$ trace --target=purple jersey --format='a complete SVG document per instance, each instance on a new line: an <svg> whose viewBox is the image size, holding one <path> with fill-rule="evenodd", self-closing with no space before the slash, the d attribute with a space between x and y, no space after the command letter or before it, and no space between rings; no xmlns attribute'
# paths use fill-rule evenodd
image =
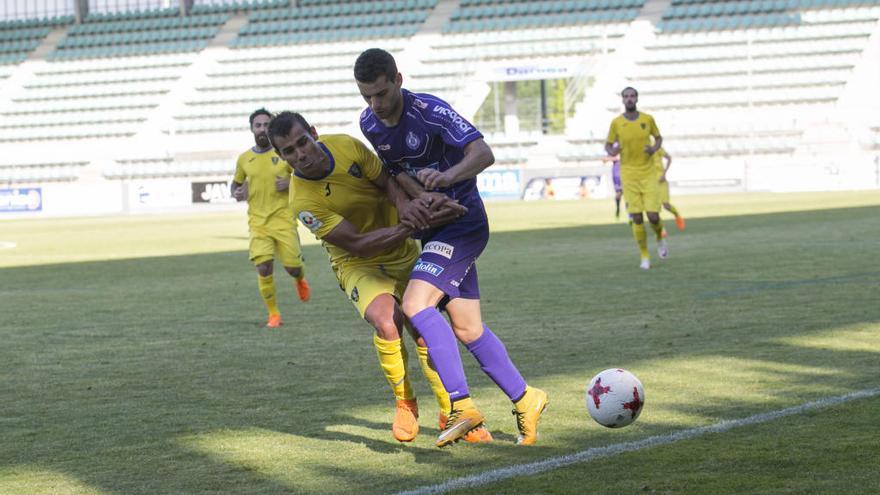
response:
<svg viewBox="0 0 880 495"><path fill-rule="evenodd" d="M403 172L417 180L416 175L419 170L429 168L443 172L461 161L464 155L463 149L468 143L484 137L473 125L459 115L444 101L432 95L412 93L403 89L403 111L398 125L388 128L377 118L369 107L363 111L360 121L361 130L373 147L391 175ZM422 255L413 268L412 277L426 280L451 297L479 298L475 262L487 244L489 235L488 223L483 203L478 191L475 177L455 183L440 191L467 207L468 213L452 223L422 234L423 250Z"/></svg>
<svg viewBox="0 0 880 495"><path fill-rule="evenodd" d="M459 115L444 101L430 94L414 93L402 88L403 100L403 113L397 126L388 128L377 118L369 107L362 112L360 122L361 129L392 176L402 171L414 178L419 170L429 168L443 172L460 162L464 155L463 150L466 145L483 136L472 124ZM456 183L440 191L455 199L471 210L484 208L477 187L475 177Z"/></svg>

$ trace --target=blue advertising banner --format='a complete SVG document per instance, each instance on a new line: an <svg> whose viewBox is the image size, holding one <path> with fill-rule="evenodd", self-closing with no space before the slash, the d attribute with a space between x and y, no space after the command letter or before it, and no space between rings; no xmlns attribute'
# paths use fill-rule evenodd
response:
<svg viewBox="0 0 880 495"><path fill-rule="evenodd" d="M519 170L488 170L480 173L476 178L478 187L481 197L488 199L511 198L519 199L521 190L521 178Z"/></svg>
<svg viewBox="0 0 880 495"><path fill-rule="evenodd" d="M0 212L37 212L42 210L42 188L6 188L0 190Z"/></svg>

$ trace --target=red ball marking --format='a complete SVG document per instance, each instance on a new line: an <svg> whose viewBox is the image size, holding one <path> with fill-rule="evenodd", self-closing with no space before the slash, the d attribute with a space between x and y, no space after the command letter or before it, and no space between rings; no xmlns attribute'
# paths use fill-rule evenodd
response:
<svg viewBox="0 0 880 495"><path fill-rule="evenodd" d="M629 402L623 404L623 408L631 410L631 417L635 418L639 411L642 407L644 402L640 399L637 387L633 386L633 400Z"/></svg>
<svg viewBox="0 0 880 495"><path fill-rule="evenodd" d="M595 407L598 409L601 401L600 396L611 391L610 386L604 388L601 384L601 376L596 381L592 388L588 391L588 395L590 395L593 399Z"/></svg>

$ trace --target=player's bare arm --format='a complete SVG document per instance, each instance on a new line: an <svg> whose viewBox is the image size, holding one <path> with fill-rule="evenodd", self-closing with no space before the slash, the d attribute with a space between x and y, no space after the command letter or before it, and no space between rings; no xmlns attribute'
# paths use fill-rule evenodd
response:
<svg viewBox="0 0 880 495"><path fill-rule="evenodd" d="M646 145L645 148L645 154L652 155L658 150L662 147L663 140L662 136L655 136L655 142L654 146ZM607 150L607 143L606 148Z"/></svg>
<svg viewBox="0 0 880 495"><path fill-rule="evenodd" d="M401 244L412 235L414 230L402 224L373 230L362 234L352 223L344 219L326 235L321 239L341 248L355 256L365 258L372 257L396 247Z"/></svg>
<svg viewBox="0 0 880 495"><path fill-rule="evenodd" d="M412 199L396 180L390 178L384 168L375 180L371 181L378 187L384 190L388 197L398 210L398 215L400 222L415 230L423 230L429 228L430 212L428 207L421 201Z"/></svg>
<svg viewBox="0 0 880 495"><path fill-rule="evenodd" d="M666 176L671 165L672 159L672 158L668 153L664 153L663 159L665 160L666 164L662 174L661 173L660 182L662 183L667 181Z"/></svg>
<svg viewBox="0 0 880 495"><path fill-rule="evenodd" d="M475 177L495 162L495 157L489 145L481 138L468 143L463 150L464 156L460 162L443 172L431 169L424 169L417 172L417 177L428 191L447 187L458 182Z"/></svg>

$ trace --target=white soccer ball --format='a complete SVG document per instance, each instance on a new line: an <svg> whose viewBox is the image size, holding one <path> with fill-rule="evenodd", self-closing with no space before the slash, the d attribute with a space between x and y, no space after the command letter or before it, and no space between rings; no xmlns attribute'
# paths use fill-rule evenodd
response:
<svg viewBox="0 0 880 495"><path fill-rule="evenodd" d="M591 417L601 425L611 428L618 428L626 426L634 422L641 412L644 404L645 396L642 384L633 374L623 369L615 368L605 370L596 375L587 385L586 394L586 406Z"/></svg>

